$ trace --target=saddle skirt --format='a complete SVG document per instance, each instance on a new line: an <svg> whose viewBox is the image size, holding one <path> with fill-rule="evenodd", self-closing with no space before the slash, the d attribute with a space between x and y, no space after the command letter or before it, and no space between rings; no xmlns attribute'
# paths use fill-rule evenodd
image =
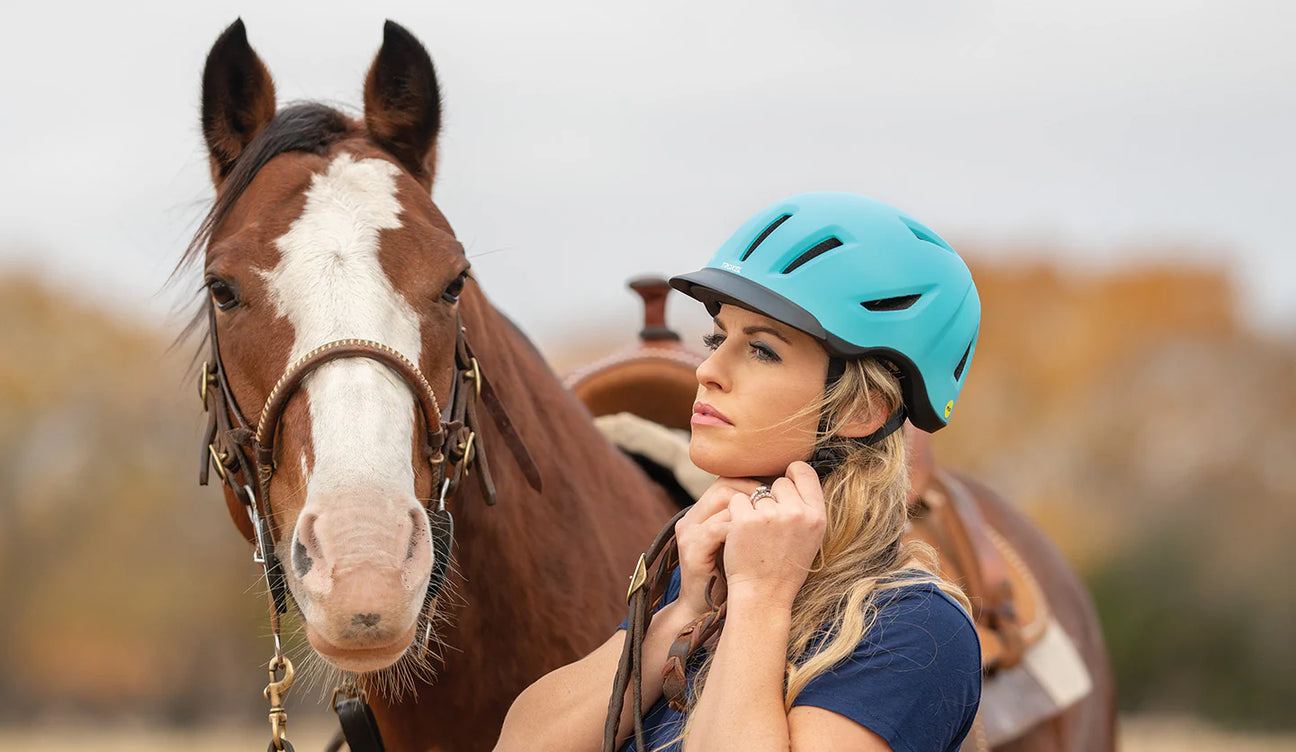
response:
<svg viewBox="0 0 1296 752"><path fill-rule="evenodd" d="M977 726L963 746L968 749L984 749L1011 740L1087 695L1093 685L1075 645L1051 616L1047 598L1026 563L1003 536L986 522L970 489L956 475L936 465L927 432L906 430L910 469L909 518L905 538L929 543L937 553L941 576L961 587L969 598L982 649L983 695ZM688 457L689 424L697 388L695 369L704 357L685 348L664 324L664 303L670 289L664 280L647 278L630 283L645 301L645 324L639 345L573 371L564 378L564 384L587 406L604 436L641 463L664 471L649 473L660 482L663 474L679 486L675 491L689 504L707 489L715 477L693 466Z"/></svg>

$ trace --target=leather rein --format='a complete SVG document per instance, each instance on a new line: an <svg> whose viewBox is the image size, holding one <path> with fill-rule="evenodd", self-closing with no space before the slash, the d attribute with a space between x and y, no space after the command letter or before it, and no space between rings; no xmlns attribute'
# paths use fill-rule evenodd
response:
<svg viewBox="0 0 1296 752"><path fill-rule="evenodd" d="M688 512L687 507L673 516L663 527L647 550L639 559L627 593L628 611L626 633L605 720L603 752L615 752L626 692L631 692L634 749L638 752L647 752L643 724L644 711L642 693L643 643L656 606L664 596L674 568L679 565L678 545L675 536L675 525ZM686 666L694 655L711 647L723 626L726 614L727 585L722 569L708 581L705 599L709 610L685 626L678 634L670 649L663 670L663 695L672 709L682 714L687 710Z"/></svg>
<svg viewBox="0 0 1296 752"><path fill-rule="evenodd" d="M200 375L199 391L208 420L203 443L198 483L207 486L212 466L247 515L244 520L230 507L234 522L254 546L253 560L264 567L275 653L270 663L270 682L265 693L271 704L271 750L292 752L292 746L285 737L286 716L281 699L292 683L293 667L282 651L278 618L287 611L288 592L281 561L275 552L275 526L268 492L275 470L275 449L279 423L289 401L307 377L325 363L346 358L362 358L377 361L399 376L415 397L423 423L419 436L420 454L435 471L431 490L435 505L427 507L434 551L434 564L424 602L421 650L426 650L431 631L430 602L438 596L446 580L453 543L453 518L445 503L454 497L466 473L475 467L483 499L488 506L495 505L497 494L485 452L478 447L479 403L484 405L531 488L539 492L542 488L539 470L468 344L466 329L457 318L454 365L447 411L443 411L433 389L416 364L387 345L370 340L342 339L319 346L290 364L270 392L255 425L248 421L234 396L221 355L214 302L208 301L210 356ZM383 745L362 690L349 681L334 692L333 702L352 752L382 751Z"/></svg>

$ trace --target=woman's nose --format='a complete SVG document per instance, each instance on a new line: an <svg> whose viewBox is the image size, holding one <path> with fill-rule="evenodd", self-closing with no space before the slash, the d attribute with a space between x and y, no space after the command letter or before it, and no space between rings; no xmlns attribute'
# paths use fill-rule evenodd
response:
<svg viewBox="0 0 1296 752"><path fill-rule="evenodd" d="M729 386L729 380L723 365L719 349L712 352L696 369L696 375L699 385L709 389L716 389L720 391L727 391Z"/></svg>

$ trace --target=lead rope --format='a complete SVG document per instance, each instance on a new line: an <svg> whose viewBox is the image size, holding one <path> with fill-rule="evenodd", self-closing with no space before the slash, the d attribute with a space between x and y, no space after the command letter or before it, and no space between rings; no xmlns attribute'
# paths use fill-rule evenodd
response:
<svg viewBox="0 0 1296 752"><path fill-rule="evenodd" d="M269 663L269 682L262 693L271 705L268 718L271 728L271 738L266 752L296 752L286 737L288 716L284 705L287 694L294 681L294 669L290 660L282 652L280 621L281 605L286 609L286 603L281 604L274 583L276 575L282 588L282 572L279 568L278 561L269 548L269 539L262 534L266 519L258 514L254 496L253 503L249 510L257 537L258 550L265 574L268 590L267 594L274 649L274 654ZM251 496L251 488L245 490Z"/></svg>

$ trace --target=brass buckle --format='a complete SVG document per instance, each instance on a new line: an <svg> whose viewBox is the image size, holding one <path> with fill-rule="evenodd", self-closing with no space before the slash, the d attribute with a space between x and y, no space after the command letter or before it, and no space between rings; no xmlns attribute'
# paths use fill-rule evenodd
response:
<svg viewBox="0 0 1296 752"><path fill-rule="evenodd" d="M199 390L203 411L206 412L209 410L208 399L208 385L213 375L210 371L210 366L208 361L204 361L200 378Z"/></svg>
<svg viewBox="0 0 1296 752"><path fill-rule="evenodd" d="M469 431L467 440L461 444L459 448L462 452L462 456L461 463L465 469L469 468L473 463L472 459L475 439L475 432Z"/></svg>
<svg viewBox="0 0 1296 752"><path fill-rule="evenodd" d="M330 705L336 714L337 710L337 703L339 696L348 699L357 698L367 701L366 693L357 685L352 680L348 680L336 687L333 691L330 701Z"/></svg>
<svg viewBox="0 0 1296 752"><path fill-rule="evenodd" d="M219 476L223 482L228 483L227 472L223 462L229 456L223 453L218 453L213 443L208 446L210 455L214 463Z"/></svg>
<svg viewBox="0 0 1296 752"><path fill-rule="evenodd" d="M480 399L481 391L481 375L478 360L474 357L471 358L472 369L471 373L465 375L474 382L476 399Z"/></svg>

